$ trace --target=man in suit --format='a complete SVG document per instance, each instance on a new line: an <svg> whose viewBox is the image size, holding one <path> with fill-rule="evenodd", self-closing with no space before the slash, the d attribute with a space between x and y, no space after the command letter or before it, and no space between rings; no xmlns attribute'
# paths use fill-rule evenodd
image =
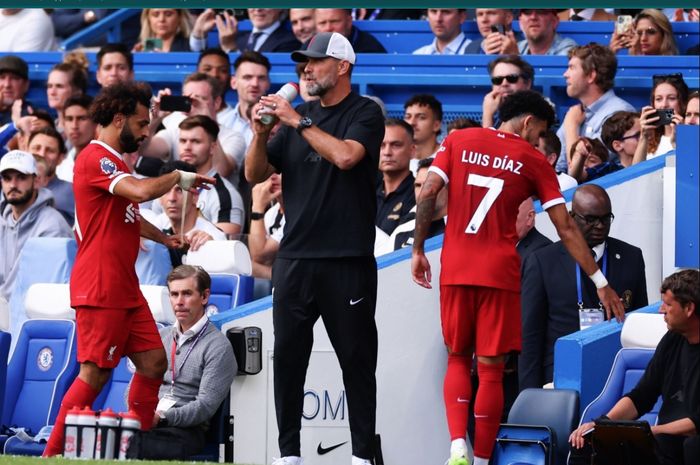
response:
<svg viewBox="0 0 700 465"><path fill-rule="evenodd" d="M519 240L516 246L516 249L523 263L528 256L535 251L548 245L552 244L552 241L538 231L535 226L535 212L533 199L530 197L523 201L520 205L516 219L516 230Z"/></svg>
<svg viewBox="0 0 700 465"><path fill-rule="evenodd" d="M599 308L599 302L594 288L584 277L577 279L577 266L560 241L532 253L524 262L522 274L522 351L519 358L519 372L520 390L530 387L539 387L552 381L554 345L557 339L580 329L579 308ZM573 197L571 213L610 284L622 299L626 312L648 305L644 261L640 249L620 240L609 237L610 226L614 218L609 197L603 188L591 184L578 187Z"/></svg>
<svg viewBox="0 0 700 465"><path fill-rule="evenodd" d="M197 18L190 36L190 49L197 52L205 50L207 34L216 26L219 34L219 46L227 53L235 51L256 51L261 53L270 52L290 52L298 49L301 45L292 32L285 28L279 18L283 10L268 8L248 8L247 12L253 28L250 32L239 33L238 22L234 16L225 11L220 14L211 9L207 9Z"/></svg>

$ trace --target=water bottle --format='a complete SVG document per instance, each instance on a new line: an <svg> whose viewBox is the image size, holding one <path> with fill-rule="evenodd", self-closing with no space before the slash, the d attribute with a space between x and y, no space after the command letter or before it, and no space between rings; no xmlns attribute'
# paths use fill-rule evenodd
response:
<svg viewBox="0 0 700 465"><path fill-rule="evenodd" d="M119 425L119 419L115 412L108 408L101 413L97 420L97 434L94 459L106 459L110 460L115 458L116 447L117 443L116 441Z"/></svg>
<svg viewBox="0 0 700 465"><path fill-rule="evenodd" d="M78 414L80 410L76 407L69 409L65 418L64 441L64 457L72 459L77 457L78 428Z"/></svg>
<svg viewBox="0 0 700 465"><path fill-rule="evenodd" d="M297 97L299 90L298 84L293 82L289 82L281 87L276 93L276 95L280 96L289 102L291 102ZM260 118L261 122L266 125L271 125L275 120L275 116L271 114L263 113Z"/></svg>
<svg viewBox="0 0 700 465"><path fill-rule="evenodd" d="M118 460L126 460L126 455L129 445L131 439L137 431L139 431L141 427L140 418L132 411L121 414L121 434L119 446L119 451Z"/></svg>
<svg viewBox="0 0 700 465"><path fill-rule="evenodd" d="M94 455L96 430L96 416L94 411L90 407L86 407L79 411L77 415L78 445L76 457L80 459L93 459Z"/></svg>

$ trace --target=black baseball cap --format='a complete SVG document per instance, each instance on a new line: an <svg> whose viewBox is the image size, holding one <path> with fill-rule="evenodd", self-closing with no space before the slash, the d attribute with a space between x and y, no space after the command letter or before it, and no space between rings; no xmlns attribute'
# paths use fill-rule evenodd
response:
<svg viewBox="0 0 700 465"><path fill-rule="evenodd" d="M0 57L0 73L5 72L11 72L19 76L24 79L28 79L28 66L26 62L19 57L12 55L7 55Z"/></svg>

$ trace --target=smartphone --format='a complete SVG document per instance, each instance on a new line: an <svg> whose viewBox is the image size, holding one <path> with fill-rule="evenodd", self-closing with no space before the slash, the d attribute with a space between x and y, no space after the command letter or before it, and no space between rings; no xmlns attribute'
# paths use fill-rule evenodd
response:
<svg viewBox="0 0 700 465"><path fill-rule="evenodd" d="M145 38L143 50L148 52L149 51L153 51L157 49L161 51L163 47L163 43L162 39L158 38L147 38L146 40Z"/></svg>
<svg viewBox="0 0 700 465"><path fill-rule="evenodd" d="M192 103L190 97L183 96L163 95L160 99L160 109L163 111L179 111L187 113L191 110Z"/></svg>
<svg viewBox="0 0 700 465"><path fill-rule="evenodd" d="M633 17L630 15L619 15L616 20L615 27L615 31L617 35L624 34L629 29L633 21Z"/></svg>
<svg viewBox="0 0 700 465"><path fill-rule="evenodd" d="M504 26L501 24L494 24L492 25L491 26L491 32L496 32L500 34L504 34L505 32Z"/></svg>
<svg viewBox="0 0 700 465"><path fill-rule="evenodd" d="M674 113L674 109L657 109L654 116L659 116L659 120L654 123L657 127L671 124Z"/></svg>

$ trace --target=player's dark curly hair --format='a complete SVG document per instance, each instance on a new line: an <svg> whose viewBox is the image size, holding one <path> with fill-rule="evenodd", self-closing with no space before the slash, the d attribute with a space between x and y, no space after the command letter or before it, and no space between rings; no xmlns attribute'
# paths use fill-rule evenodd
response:
<svg viewBox="0 0 700 465"><path fill-rule="evenodd" d="M147 83L139 82L124 82L108 86L103 88L93 101L89 111L91 119L96 123L102 126L107 126L111 124L113 119L116 114L120 113L128 117L136 113L137 104L141 104L147 108L149 108L152 95L151 88Z"/></svg>
<svg viewBox="0 0 700 465"><path fill-rule="evenodd" d="M548 123L548 127L554 126L555 118L555 114L551 104L538 92L530 90L522 90L514 93L504 98L498 109L499 115L503 122L526 115L532 115L539 119Z"/></svg>

